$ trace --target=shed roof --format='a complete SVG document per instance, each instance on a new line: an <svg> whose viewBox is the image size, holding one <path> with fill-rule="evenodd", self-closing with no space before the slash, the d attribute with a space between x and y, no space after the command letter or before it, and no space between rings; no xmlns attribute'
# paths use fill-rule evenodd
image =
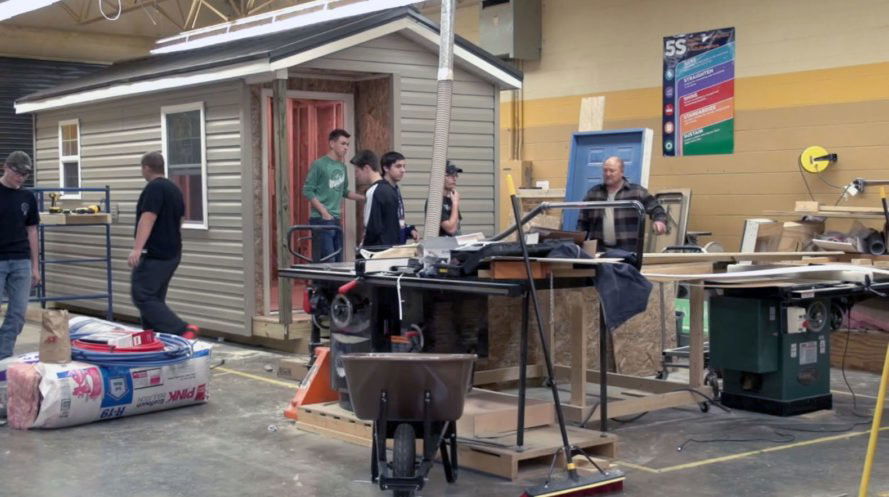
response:
<svg viewBox="0 0 889 497"><path fill-rule="evenodd" d="M294 28L289 30L182 51L158 54L116 63L92 75L23 97L16 101L16 113L34 112L103 100L264 73L288 68L381 36L406 30L416 35L415 40L438 46L439 26L410 7L400 7L370 14L350 17ZM455 35L455 59L483 77L505 88L521 87L522 72L463 38Z"/></svg>

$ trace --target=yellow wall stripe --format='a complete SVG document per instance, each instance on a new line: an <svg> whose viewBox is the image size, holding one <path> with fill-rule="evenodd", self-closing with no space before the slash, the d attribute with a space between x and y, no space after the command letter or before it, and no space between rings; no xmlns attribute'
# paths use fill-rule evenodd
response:
<svg viewBox="0 0 889 497"><path fill-rule="evenodd" d="M889 62L881 63L736 79L736 111L758 110L858 102L889 99ZM597 93L606 97L606 120L650 119L660 117L661 87ZM531 127L555 125L577 124L581 98L588 95L567 96L524 101L524 127ZM503 128L509 128L511 106L505 102L501 107L501 122Z"/></svg>

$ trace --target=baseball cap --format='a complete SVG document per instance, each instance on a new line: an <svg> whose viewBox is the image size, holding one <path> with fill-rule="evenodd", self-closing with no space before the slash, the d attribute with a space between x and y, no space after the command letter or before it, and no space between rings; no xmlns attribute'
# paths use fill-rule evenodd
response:
<svg viewBox="0 0 889 497"><path fill-rule="evenodd" d="M5 161L4 167L12 170L21 175L29 175L32 171L32 163L28 154L22 151L14 151L8 155Z"/></svg>
<svg viewBox="0 0 889 497"><path fill-rule="evenodd" d="M445 172L446 175L455 175L464 171L451 162L452 161L447 161Z"/></svg>

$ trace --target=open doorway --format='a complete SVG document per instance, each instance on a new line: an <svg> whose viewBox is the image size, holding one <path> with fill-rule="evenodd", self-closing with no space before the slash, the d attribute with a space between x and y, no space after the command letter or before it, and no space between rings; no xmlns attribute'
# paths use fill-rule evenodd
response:
<svg viewBox="0 0 889 497"><path fill-rule="evenodd" d="M354 144L354 97L350 94L297 91L288 91L287 116L288 129L285 135L290 142L288 164L290 186L289 199L291 208L290 218L285 225L308 224L311 206L302 193L302 187L312 162L328 152L328 135L334 128L343 128L352 134ZM271 91L265 91L262 98L263 140L263 212L263 248L264 313L268 315L278 310L278 284L277 271L278 263L277 228L276 167L274 152L274 123ZM354 205L350 203L343 206L344 256L347 261L353 259L355 242L354 228L356 219ZM303 285L296 281L292 293L294 310L302 307ZM294 243L295 251L308 257L311 257L311 241L307 238ZM354 170L347 168L350 188L354 188ZM346 160L353 154L353 147L350 147ZM292 263L301 263L293 257Z"/></svg>

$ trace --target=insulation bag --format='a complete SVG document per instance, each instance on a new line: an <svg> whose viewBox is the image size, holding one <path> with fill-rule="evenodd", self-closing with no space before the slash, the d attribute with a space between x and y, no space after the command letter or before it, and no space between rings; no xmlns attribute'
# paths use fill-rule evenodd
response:
<svg viewBox="0 0 889 497"><path fill-rule="evenodd" d="M32 402L39 402L36 419L29 425L9 424L15 428L56 428L76 425L207 402L210 371L211 345L197 343L194 347L194 355L187 360L175 364L156 367L139 367L135 368L99 366L77 361L65 364L37 363L34 368L39 377L39 396L34 396ZM28 401L27 396L20 398L12 396L9 401L9 411L32 412L34 407L13 405L20 401ZM11 384L8 389L12 392L17 389Z"/></svg>
<svg viewBox="0 0 889 497"><path fill-rule="evenodd" d="M7 382L8 368L12 365L18 363L27 363L32 364L38 362L38 352L25 354L17 357L11 357L0 361L0 419L6 418L7 414L7 405L8 401L7 386Z"/></svg>

